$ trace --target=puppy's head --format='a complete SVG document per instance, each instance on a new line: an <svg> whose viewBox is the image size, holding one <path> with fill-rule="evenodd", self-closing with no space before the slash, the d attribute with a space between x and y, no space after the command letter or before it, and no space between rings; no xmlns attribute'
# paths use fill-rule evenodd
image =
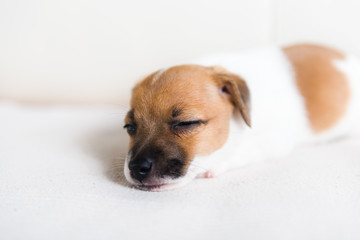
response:
<svg viewBox="0 0 360 240"><path fill-rule="evenodd" d="M153 191L157 191L174 188L188 183L204 170L191 164L194 157L208 155L222 147L227 140L229 132L229 122L234 112L239 112L246 124L250 126L250 120L248 104L249 92L245 82L240 77L215 67L206 67L195 65L182 65L159 71L152 74L136 85L133 91L131 102L131 108L125 119L125 127L130 137L129 151L125 163L125 175L127 180L138 188Z"/></svg>

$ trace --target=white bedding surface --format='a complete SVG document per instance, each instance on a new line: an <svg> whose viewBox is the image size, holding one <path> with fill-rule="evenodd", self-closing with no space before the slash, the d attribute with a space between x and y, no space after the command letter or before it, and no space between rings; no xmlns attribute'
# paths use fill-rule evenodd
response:
<svg viewBox="0 0 360 240"><path fill-rule="evenodd" d="M182 189L162 193L145 192L131 188L109 177L105 172L107 164L111 159L123 157L127 147L127 137L122 129L124 111L116 107L78 107L62 106L32 107L3 102L0 106L0 240L21 239L118 239L271 239L360 239L360 137L347 138L327 144L300 148L287 158L263 162L232 171L214 179L198 179Z"/></svg>

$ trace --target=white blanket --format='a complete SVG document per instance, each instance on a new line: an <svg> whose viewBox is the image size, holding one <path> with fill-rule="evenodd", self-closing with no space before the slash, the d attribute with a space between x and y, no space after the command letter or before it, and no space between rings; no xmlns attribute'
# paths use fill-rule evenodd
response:
<svg viewBox="0 0 360 240"><path fill-rule="evenodd" d="M302 240L317 239L360 239L360 138L352 137L322 145L299 148L290 157L263 162L232 171L214 179L198 179L182 189L162 193L145 192L128 187L105 172L108 162L115 158L122 159L127 147L127 137L122 129L124 112L121 107L93 107L47 106L40 107L22 106L10 103L0 103L0 240L20 239L50 240L63 239L140 239L172 240L181 239L297 239Z"/></svg>

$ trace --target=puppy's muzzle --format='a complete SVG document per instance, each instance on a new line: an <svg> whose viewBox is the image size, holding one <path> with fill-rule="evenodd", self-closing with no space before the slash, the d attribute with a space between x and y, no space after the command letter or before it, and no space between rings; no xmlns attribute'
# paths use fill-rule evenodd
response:
<svg viewBox="0 0 360 240"><path fill-rule="evenodd" d="M129 163L129 168L131 177L137 180L142 183L150 174L153 167L153 161L151 158L147 157L140 157L133 160Z"/></svg>

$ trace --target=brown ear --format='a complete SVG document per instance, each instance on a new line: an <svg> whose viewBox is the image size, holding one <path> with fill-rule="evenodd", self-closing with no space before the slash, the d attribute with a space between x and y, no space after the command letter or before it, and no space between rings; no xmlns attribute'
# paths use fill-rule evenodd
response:
<svg viewBox="0 0 360 240"><path fill-rule="evenodd" d="M219 84L220 92L229 99L229 100L239 111L246 124L251 128L251 122L249 105L250 99L250 93L246 83L242 78L234 74L228 72L224 70L220 70L217 67L212 69L216 70L215 71L215 77Z"/></svg>

